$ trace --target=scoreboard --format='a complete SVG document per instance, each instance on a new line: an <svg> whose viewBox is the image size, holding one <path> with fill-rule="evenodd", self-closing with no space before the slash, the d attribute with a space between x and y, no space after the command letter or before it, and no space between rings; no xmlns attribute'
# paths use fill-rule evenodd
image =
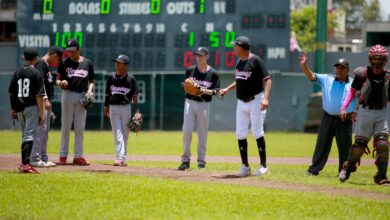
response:
<svg viewBox="0 0 390 220"><path fill-rule="evenodd" d="M37 47L42 55L52 44L64 47L67 39L76 38L81 46L81 53L93 61L96 70L112 70L113 66L112 59L123 53L130 57L129 71L152 71L167 72L182 71L186 67L195 64L194 50L200 46L208 47L210 52L209 64L220 70L231 71L237 59L230 44L237 36L244 35L251 39L251 51L261 56L269 70L285 70L289 69L290 9L290 0L131 0L17 0L17 26L19 55L21 55L26 47Z"/></svg>

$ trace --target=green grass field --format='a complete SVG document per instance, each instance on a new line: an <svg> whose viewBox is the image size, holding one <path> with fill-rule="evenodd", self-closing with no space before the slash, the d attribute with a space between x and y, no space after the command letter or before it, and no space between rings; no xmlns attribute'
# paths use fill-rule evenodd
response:
<svg viewBox="0 0 390 220"><path fill-rule="evenodd" d="M390 219L390 200L384 201L312 192L304 192L207 182L180 181L162 177L152 177L113 173L81 172L48 172L38 175L23 175L16 173L16 167L14 171L0 171L0 219ZM352 190L358 190L362 192L374 192L386 195L390 195L390 188L374 185L372 179L375 170L374 166L359 167L358 173L352 175L351 181L341 184L335 176L336 165L327 165L319 177L305 176L306 165L290 165L272 164L268 175L261 177L248 177L252 180L267 181L284 184L292 183L310 186ZM182 152L180 132L159 132L142 132L137 135L132 134L129 140L128 154L164 155L175 155L179 157ZM266 133L267 151L268 157L312 157L316 134L280 133ZM208 155L223 156L239 156L234 132L210 132L208 140ZM85 154L115 154L111 132L85 132ZM0 153L20 153L20 131L1 131L0 136ZM230 163L209 163L205 172L236 172L240 164ZM152 167L175 168L178 162L129 161L129 167ZM60 135L58 131L50 132L49 153L58 153ZM249 137L249 153L252 157L258 155L254 139ZM337 157L337 147L333 146L331 157ZM113 161L92 161L99 164L110 163ZM193 143L195 152L196 136L194 134ZM195 168L188 172L200 172Z"/></svg>

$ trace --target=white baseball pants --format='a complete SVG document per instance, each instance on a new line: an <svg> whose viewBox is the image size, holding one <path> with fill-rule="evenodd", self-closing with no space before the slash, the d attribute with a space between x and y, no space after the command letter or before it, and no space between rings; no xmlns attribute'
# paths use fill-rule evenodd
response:
<svg viewBox="0 0 390 220"><path fill-rule="evenodd" d="M247 138L248 132L249 124L251 124L251 129L253 137L257 139L264 136L264 122L266 114L266 110L261 111L261 101L264 97L264 93L262 92L255 96L255 99L249 102L245 103L238 99L237 103L236 116L236 135L238 140L242 140Z"/></svg>

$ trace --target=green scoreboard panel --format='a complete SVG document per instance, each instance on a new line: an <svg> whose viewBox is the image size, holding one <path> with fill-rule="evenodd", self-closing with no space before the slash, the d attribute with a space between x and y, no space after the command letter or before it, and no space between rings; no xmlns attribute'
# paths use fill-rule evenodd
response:
<svg viewBox="0 0 390 220"><path fill-rule="evenodd" d="M111 70L113 66L111 60L119 54L127 54L131 60L129 67L129 71L159 71L164 72L181 71L195 62L193 51L200 46L207 46L210 51L209 63L219 70L231 70L234 66L236 59L230 44L237 36L244 35L251 39L252 51L261 56L270 70L288 70L289 62L290 0L132 0L17 0L17 26L19 54L27 47L35 47L39 49L42 55L52 44L64 47L67 39L72 38L78 39L81 45L82 54L92 60L96 70Z"/></svg>

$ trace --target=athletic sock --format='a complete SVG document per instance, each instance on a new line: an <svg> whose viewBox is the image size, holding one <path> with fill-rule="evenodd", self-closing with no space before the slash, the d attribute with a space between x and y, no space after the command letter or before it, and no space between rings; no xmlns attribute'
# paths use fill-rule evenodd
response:
<svg viewBox="0 0 390 220"><path fill-rule="evenodd" d="M32 150L33 142L31 141L27 141L29 142L23 142L21 146L21 152L22 160L22 164L27 165L25 164L30 164L30 155Z"/></svg>
<svg viewBox="0 0 390 220"><path fill-rule="evenodd" d="M241 159L243 164L248 167L249 167L248 158L248 154L247 149L248 145L247 143L247 139L242 139L244 140L238 140L238 144L240 152Z"/></svg>
<svg viewBox="0 0 390 220"><path fill-rule="evenodd" d="M263 167L267 167L266 164L266 145L264 137L263 136L257 139L256 140L259 153L260 159L260 163Z"/></svg>

